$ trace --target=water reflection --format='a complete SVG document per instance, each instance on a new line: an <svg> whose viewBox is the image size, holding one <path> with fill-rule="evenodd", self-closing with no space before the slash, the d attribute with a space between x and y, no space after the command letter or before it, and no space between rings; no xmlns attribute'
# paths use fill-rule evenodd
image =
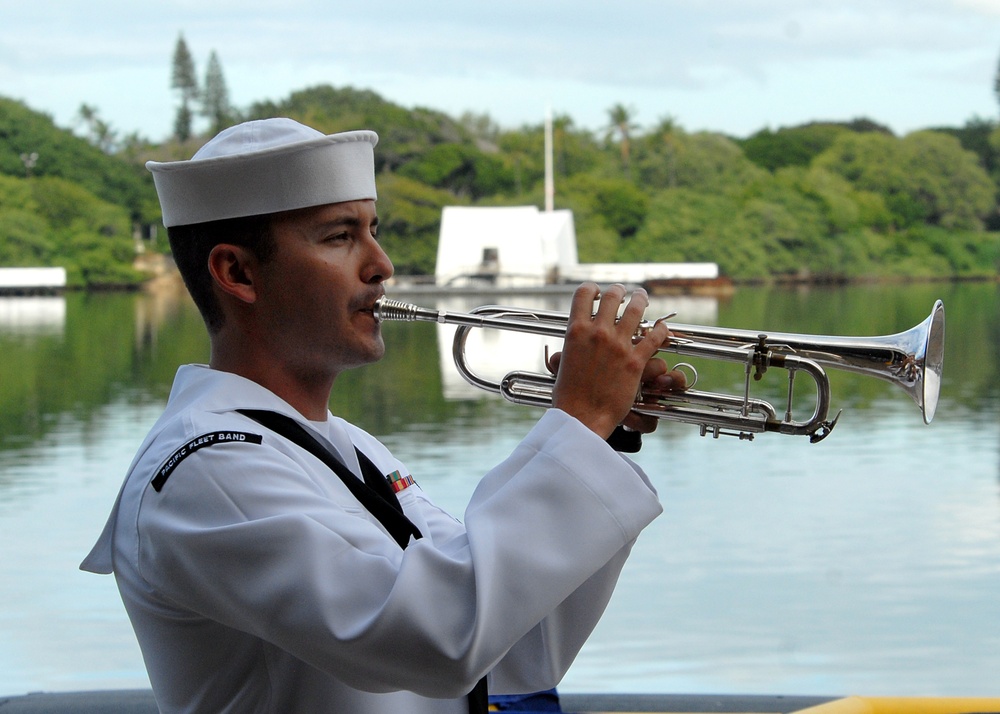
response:
<svg viewBox="0 0 1000 714"><path fill-rule="evenodd" d="M517 370L546 374L545 361L546 347L550 353L561 350L562 339L509 331L488 329L475 329L470 332L465 343L465 351L468 367L479 376L496 383L509 372ZM461 400L491 398L491 393L472 386L456 369L453 354L453 345L456 325L438 324L436 328L439 361L444 397L449 400ZM687 321L702 324L714 324L718 314L718 299L711 297L678 296L669 298L653 297L646 314L650 319L675 311ZM516 295L500 304L511 307L511 312L528 313L534 311L569 312L569 296ZM484 296L458 295L438 297L420 302L421 306L430 307L449 312L467 313L484 304Z"/></svg>
<svg viewBox="0 0 1000 714"><path fill-rule="evenodd" d="M66 307L65 298L61 296L28 296L18 297L0 296L0 335L6 336L29 337L43 335L61 335L64 329L66 316Z"/></svg>

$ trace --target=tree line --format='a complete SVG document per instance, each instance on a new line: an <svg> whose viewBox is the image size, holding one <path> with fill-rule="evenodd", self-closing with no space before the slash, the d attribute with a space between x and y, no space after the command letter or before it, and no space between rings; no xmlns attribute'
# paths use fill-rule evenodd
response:
<svg viewBox="0 0 1000 714"><path fill-rule="evenodd" d="M710 132L688 132L672 117L644 130L627 107L610 107L606 130L595 132L577 127L568 115L553 118L556 207L573 209L582 262L712 261L736 281L789 280L833 281L894 278L983 278L997 276L1000 259L996 158L1000 149L996 124L976 120L959 129L917 131L901 138L869 119L844 123L820 122L775 130L766 129L741 139ZM386 244L403 273L433 273L440 209L445 205L544 205L544 128L541 124L503 131L488 116L467 114L455 119L427 109L404 110L368 91L322 86L296 92L283 101L254 104L247 118L287 115L330 132L365 126L379 131L380 212L388 225Z"/></svg>
<svg viewBox="0 0 1000 714"><path fill-rule="evenodd" d="M603 131L581 129L566 114L552 118L557 207L573 210L581 262L712 261L734 281L838 281L895 278L996 278L1000 264L1000 239L997 200L1000 171L1000 130L995 122L975 118L962 127L929 129L898 137L875 121L821 122L761 131L743 138L685 129L671 116L644 128L626 105L613 106ZM74 285L119 284L142 278L130 269L136 246L166 251L158 205L144 161L185 158L222 123L286 115L328 133L364 127L377 131L381 138L376 154L382 239L400 274L433 274L441 209L448 205L544 205L544 124L502 129L488 115L466 114L456 118L430 108L403 108L368 90L324 85L298 90L282 100L257 102L237 112L222 91L226 111L212 116L206 90L210 74L217 89L226 85L215 52L204 85L193 86L194 66L176 52L170 80L179 98L174 137L157 144L134 135L121 142L93 107L82 108L78 133L56 127L50 118L13 100L0 99L0 265L68 265ZM206 120L203 134L194 131L195 109Z"/></svg>

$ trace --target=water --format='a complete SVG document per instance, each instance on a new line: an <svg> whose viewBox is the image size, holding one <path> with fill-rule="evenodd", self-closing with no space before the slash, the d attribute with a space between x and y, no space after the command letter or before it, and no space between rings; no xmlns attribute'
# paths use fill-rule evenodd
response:
<svg viewBox="0 0 1000 714"><path fill-rule="evenodd" d="M937 285L802 291L740 290L732 301L664 300L650 311L678 309L681 322L828 334L887 334L921 322L938 296L946 303L948 335L942 395L935 423L925 427L915 405L897 387L841 373L833 375L833 401L844 413L833 435L815 446L800 438L765 435L751 443L699 437L691 425L662 424L637 457L660 491L666 512L641 536L606 615L561 687L564 691L798 694L805 695L1000 695L1000 363L1000 306L995 285ZM99 532L136 446L159 413L177 363L204 360L207 347L197 315L186 301L132 295L68 296L37 308L0 309L0 345L0 528L5 576L0 582L0 694L148 686L138 649L111 578L82 573L76 567ZM505 456L539 413L464 389L446 358L448 338L431 325L387 325L388 356L381 365L341 377L332 408L376 433L410 466L420 484L458 515L480 474ZM739 376L712 365L700 370L713 389L738 385ZM536 349L483 337L489 354L511 351L537 363ZM456 310L493 299L442 303ZM485 359L487 372L510 358Z"/></svg>

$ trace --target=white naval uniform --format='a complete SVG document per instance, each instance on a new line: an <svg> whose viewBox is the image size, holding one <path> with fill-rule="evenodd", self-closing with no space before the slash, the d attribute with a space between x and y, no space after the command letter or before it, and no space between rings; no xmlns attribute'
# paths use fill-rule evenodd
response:
<svg viewBox="0 0 1000 714"><path fill-rule="evenodd" d="M509 457L481 480L467 508L464 524L437 508L417 485L398 493L404 512L423 534L403 551L327 466L300 448L233 410L239 408L268 409L290 415L332 443L351 470L360 473L353 443L384 472L409 473L373 436L331 415L326 423L309 422L265 388L235 375L192 365L179 368L166 410L140 448L102 535L81 568L114 574L143 654L156 699L162 712L334 712L396 714L467 712L466 694L487 671L492 693L529 692L553 687L564 674L605 609L634 538L661 511L655 492L640 469L563 411L549 410ZM160 471L170 472L158 492L150 483Z"/></svg>

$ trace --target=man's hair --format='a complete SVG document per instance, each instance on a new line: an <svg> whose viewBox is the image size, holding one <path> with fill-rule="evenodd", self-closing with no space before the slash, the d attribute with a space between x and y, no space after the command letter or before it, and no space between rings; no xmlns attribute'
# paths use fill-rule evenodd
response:
<svg viewBox="0 0 1000 714"><path fill-rule="evenodd" d="M217 333L223 325L224 317L221 306L213 290L213 279L208 268L208 258L213 248L220 244L230 244L243 247L252 252L259 261L266 262L273 256L277 245L272 233L271 214L265 214L186 225L174 226L167 229L169 242L174 261L192 298L199 310L211 335Z"/></svg>

